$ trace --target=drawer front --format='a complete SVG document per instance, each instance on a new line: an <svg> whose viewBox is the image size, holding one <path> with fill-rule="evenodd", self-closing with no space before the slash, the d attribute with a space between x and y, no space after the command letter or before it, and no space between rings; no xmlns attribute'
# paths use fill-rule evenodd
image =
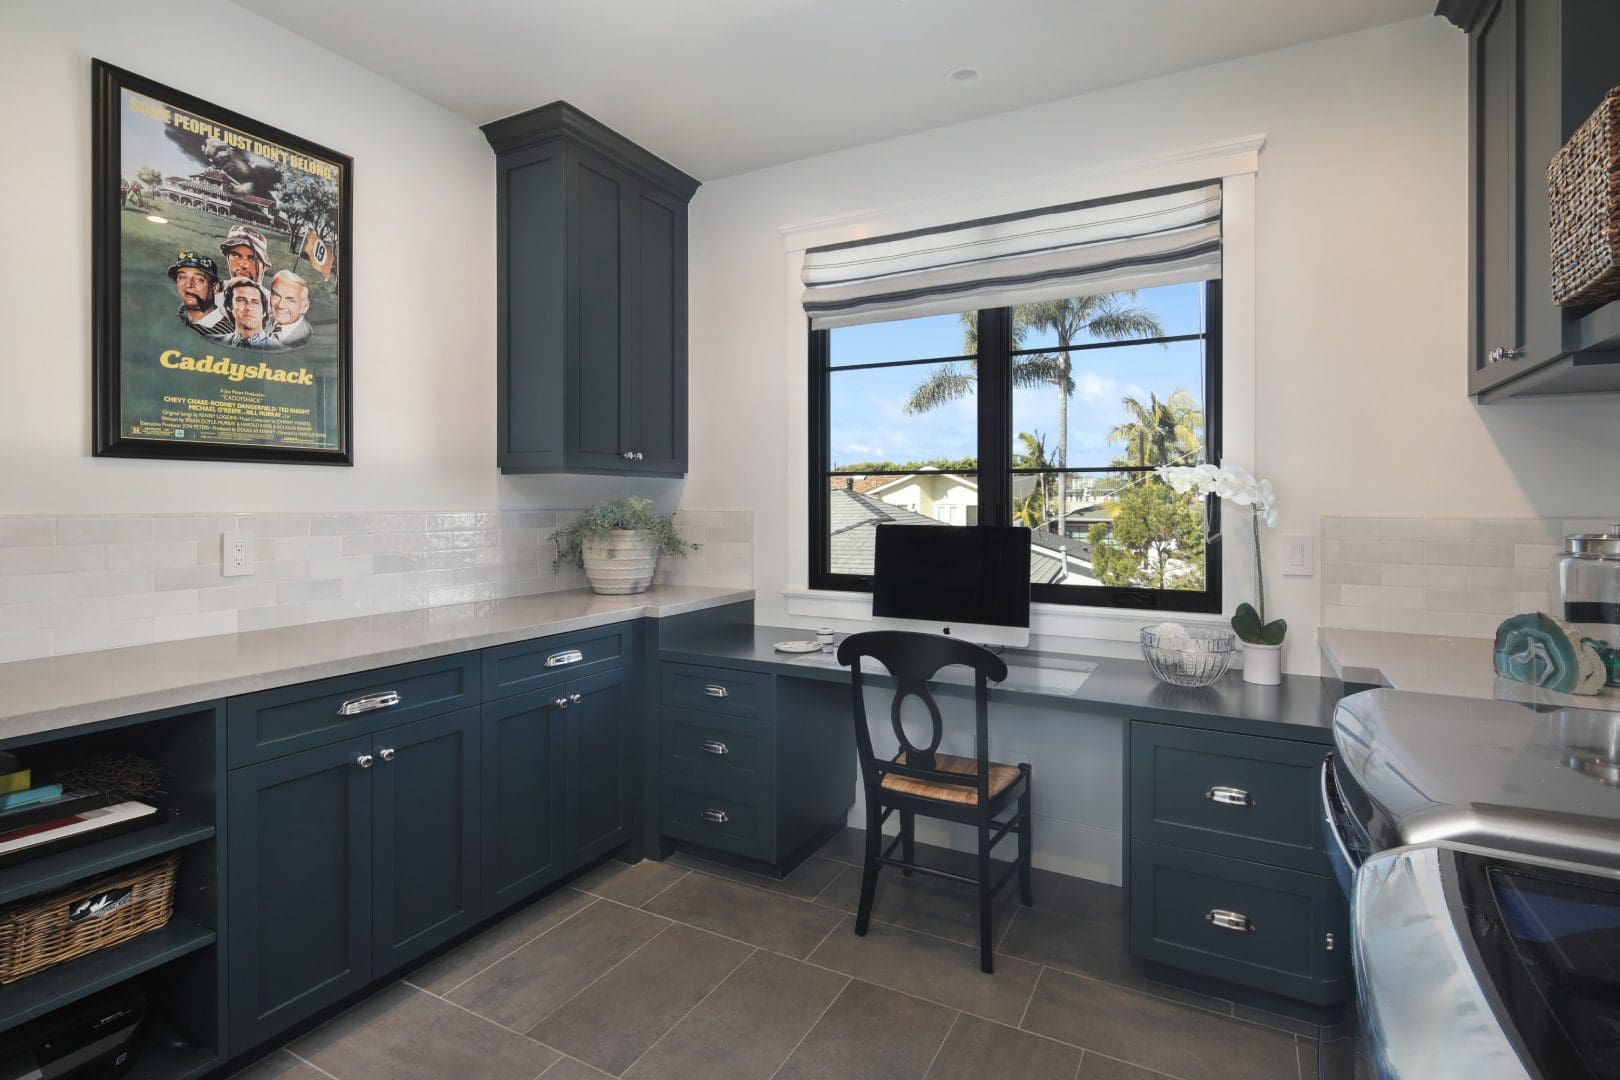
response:
<svg viewBox="0 0 1620 1080"><path fill-rule="evenodd" d="M1132 840L1129 903L1131 953L1146 960L1319 1005L1338 1004L1347 993L1348 934L1346 904L1335 879Z"/></svg>
<svg viewBox="0 0 1620 1080"><path fill-rule="evenodd" d="M702 846L766 861L775 861L774 827L770 796L744 793L724 783L665 772L663 776L661 822L662 834Z"/></svg>
<svg viewBox="0 0 1620 1080"><path fill-rule="evenodd" d="M634 624L621 624L528 641L484 650L484 697L486 701L530 691L559 682L621 666L626 663L633 649Z"/></svg>
<svg viewBox="0 0 1620 1080"><path fill-rule="evenodd" d="M1136 838L1317 874L1331 874L1319 829L1318 776L1327 747L1287 740L1201 731L1135 721L1131 729L1131 835Z"/></svg>
<svg viewBox="0 0 1620 1080"><path fill-rule="evenodd" d="M770 716L771 676L763 673L664 662L661 673L661 704L736 716L765 717Z"/></svg>
<svg viewBox="0 0 1620 1080"><path fill-rule="evenodd" d="M388 727L476 705L479 699L480 654L471 652L245 695L229 700L227 736L229 765L233 768L329 744Z"/></svg>
<svg viewBox="0 0 1620 1080"><path fill-rule="evenodd" d="M660 711L662 768L672 772L724 781L729 785L721 790L760 791L772 774L774 730L769 722L662 705Z"/></svg>

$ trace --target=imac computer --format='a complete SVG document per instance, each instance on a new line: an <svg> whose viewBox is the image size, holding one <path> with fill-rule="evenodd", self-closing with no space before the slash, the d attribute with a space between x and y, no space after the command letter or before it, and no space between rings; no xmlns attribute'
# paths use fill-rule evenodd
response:
<svg viewBox="0 0 1620 1080"><path fill-rule="evenodd" d="M957 637L974 643L1025 646L1029 641L1031 533L1026 527L881 525L876 528L872 612L875 623L886 628L926 632Z"/></svg>

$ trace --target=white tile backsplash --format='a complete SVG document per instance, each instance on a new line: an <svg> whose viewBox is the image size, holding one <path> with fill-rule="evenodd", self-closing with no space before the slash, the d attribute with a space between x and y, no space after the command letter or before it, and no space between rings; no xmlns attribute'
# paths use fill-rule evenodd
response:
<svg viewBox="0 0 1620 1080"><path fill-rule="evenodd" d="M143 515L0 516L0 662L498 598L585 587L583 571L571 564L555 568L552 534L578 511L489 511ZM656 582L746 589L753 581L753 512L685 509L676 512L677 528L700 548L683 559L661 559ZM243 531L254 536L254 575L225 579L220 571L220 533Z"/></svg>
<svg viewBox="0 0 1620 1080"><path fill-rule="evenodd" d="M1323 517L1322 626L1491 638L1498 624L1509 615L1532 610L1551 610L1554 600L1553 566L1567 533L1603 527L1594 519L1406 517L1328 515Z"/></svg>

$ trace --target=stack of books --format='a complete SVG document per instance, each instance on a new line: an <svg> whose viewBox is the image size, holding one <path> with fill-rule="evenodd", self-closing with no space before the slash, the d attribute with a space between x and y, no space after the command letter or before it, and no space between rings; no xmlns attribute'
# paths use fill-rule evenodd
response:
<svg viewBox="0 0 1620 1080"><path fill-rule="evenodd" d="M41 849L68 846L76 839L89 839L92 833L105 835L105 830L119 831L139 824L143 818L156 813L155 807L132 801L113 803L104 794L67 794L60 784L33 785L31 772L12 754L0 752L0 865L22 854L38 854Z"/></svg>

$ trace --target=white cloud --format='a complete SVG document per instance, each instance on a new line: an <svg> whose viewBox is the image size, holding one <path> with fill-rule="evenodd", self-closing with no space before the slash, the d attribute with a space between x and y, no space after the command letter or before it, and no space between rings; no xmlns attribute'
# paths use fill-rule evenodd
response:
<svg viewBox="0 0 1620 1080"><path fill-rule="evenodd" d="M1083 403L1094 405L1107 401L1117 401L1121 395L1121 383L1116 379L1089 372L1080 372L1075 380L1075 396Z"/></svg>

